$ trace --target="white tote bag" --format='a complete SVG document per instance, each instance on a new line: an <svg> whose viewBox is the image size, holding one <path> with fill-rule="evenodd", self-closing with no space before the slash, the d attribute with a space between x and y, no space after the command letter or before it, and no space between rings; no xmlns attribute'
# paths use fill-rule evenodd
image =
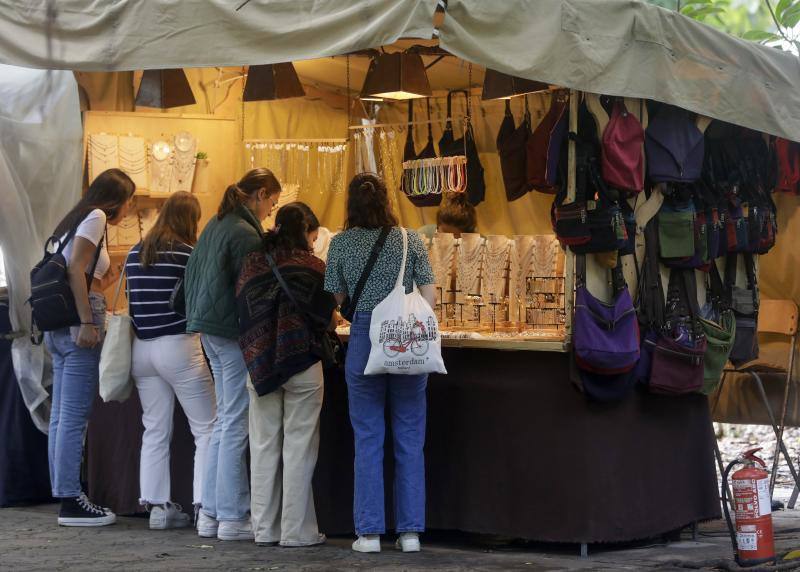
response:
<svg viewBox="0 0 800 572"><path fill-rule="evenodd" d="M441 356L441 340L438 321L432 308L419 292L415 283L411 294L406 294L403 282L408 250L408 238L406 229L401 229L403 238L403 258L395 287L383 301L378 304L372 312L370 328L371 351L364 374L391 374L414 375L430 373L447 373Z"/></svg>
<svg viewBox="0 0 800 572"><path fill-rule="evenodd" d="M99 368L99 393L104 402L115 401L124 402L130 395L134 384L131 378L132 332L132 321L128 313L116 313L116 307L124 277L124 270L118 283L112 309L112 314L108 319L106 336L102 347Z"/></svg>

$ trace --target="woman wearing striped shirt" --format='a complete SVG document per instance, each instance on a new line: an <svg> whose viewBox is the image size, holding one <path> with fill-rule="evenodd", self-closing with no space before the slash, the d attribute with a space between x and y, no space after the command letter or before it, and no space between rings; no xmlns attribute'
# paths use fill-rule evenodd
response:
<svg viewBox="0 0 800 572"><path fill-rule="evenodd" d="M140 469L140 502L150 510L150 529L162 529L189 526L190 518L180 506L171 502L170 483L170 444L173 426L174 401L176 396L185 413L195 440L194 479L194 504L200 503L206 454L216 414L213 381L202 351L199 335L186 333L186 319L170 309L169 301L176 284L183 278L186 265L196 240L201 210L197 198L187 192L175 192L164 204L155 224L142 241L129 252L126 263L129 304L135 335L132 353L132 374L142 403L144 432L142 442Z"/></svg>

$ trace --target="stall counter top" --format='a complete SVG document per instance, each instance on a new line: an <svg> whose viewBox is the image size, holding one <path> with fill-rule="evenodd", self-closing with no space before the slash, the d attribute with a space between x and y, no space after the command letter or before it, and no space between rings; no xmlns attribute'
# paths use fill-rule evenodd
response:
<svg viewBox="0 0 800 572"><path fill-rule="evenodd" d="M535 338L485 335L475 332L464 332L442 331L442 346L448 348L464 348L489 349L507 351L537 351L566 353L569 349L569 340L562 335L550 334L539 336ZM345 342L349 337L349 326L340 326L336 331L340 338Z"/></svg>

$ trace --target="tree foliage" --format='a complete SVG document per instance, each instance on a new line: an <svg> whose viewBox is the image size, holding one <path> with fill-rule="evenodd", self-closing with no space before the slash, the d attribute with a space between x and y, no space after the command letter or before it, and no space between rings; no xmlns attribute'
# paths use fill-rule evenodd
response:
<svg viewBox="0 0 800 572"><path fill-rule="evenodd" d="M652 4L668 9L678 11L682 14L747 40L794 51L800 50L800 35L794 31L800 22L800 0L647 0Z"/></svg>

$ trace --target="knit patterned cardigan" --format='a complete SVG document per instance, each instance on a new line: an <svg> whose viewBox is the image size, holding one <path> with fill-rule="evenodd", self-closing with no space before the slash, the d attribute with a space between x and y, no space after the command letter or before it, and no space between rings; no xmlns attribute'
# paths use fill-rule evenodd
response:
<svg viewBox="0 0 800 572"><path fill-rule="evenodd" d="M239 342L256 392L261 396L276 390L293 376L306 370L321 359L310 351L312 336L321 336L329 325L336 303L334 297L323 289L325 269L325 263L308 251L294 250L289 256L277 257L276 262L279 270L301 309L294 306L275 277L263 251L253 252L246 257L236 287L236 297L239 320Z"/></svg>

